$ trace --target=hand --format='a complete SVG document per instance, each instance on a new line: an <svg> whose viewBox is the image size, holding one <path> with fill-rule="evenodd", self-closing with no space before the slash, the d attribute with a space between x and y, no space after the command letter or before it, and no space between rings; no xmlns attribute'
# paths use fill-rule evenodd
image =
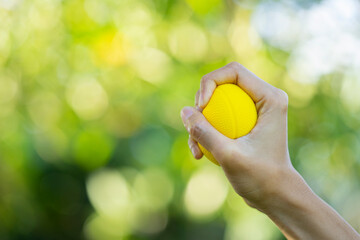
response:
<svg viewBox="0 0 360 240"><path fill-rule="evenodd" d="M360 235L333 209L315 194L297 171L293 167L290 160L287 141L287 114L288 98L285 92L272 86L259 78L238 63L231 63L206 75L201 80L200 89L196 95L196 108L190 107L183 107L181 114L185 127L190 134L189 143L190 148L197 159L201 158L202 154L197 144L199 143L212 153L215 158L219 163L236 192L251 206L256 208L269 216L278 226L288 239L360 239ZM232 83L238 85L251 96L257 106L258 118L256 125L248 135L235 139L229 139L216 130L205 118L201 112L208 102L216 86L225 83Z"/></svg>
<svg viewBox="0 0 360 240"><path fill-rule="evenodd" d="M266 200L270 199L270 195L277 191L280 184L288 174L294 172L290 161L287 144L287 113L288 99L285 92L272 86L259 78L238 63L234 62L227 65L204 76L201 81L200 88L196 96L196 104L197 108L185 107L182 111L181 115L185 126L190 133L189 144L195 158L201 158L202 154L196 142L198 142L211 152L223 169L236 192L244 198L249 205L258 208L265 207ZM216 86L225 83L232 83L238 85L251 96L257 106L258 118L256 125L251 132L247 135L237 139L230 139L221 134L207 122L201 111L207 104Z"/></svg>

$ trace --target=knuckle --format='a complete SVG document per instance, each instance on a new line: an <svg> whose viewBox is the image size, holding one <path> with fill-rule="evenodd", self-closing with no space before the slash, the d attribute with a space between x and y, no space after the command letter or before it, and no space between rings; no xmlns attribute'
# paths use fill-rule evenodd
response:
<svg viewBox="0 0 360 240"><path fill-rule="evenodd" d="M273 106L280 109L284 111L287 111L288 107L288 96L286 92L280 89L275 88L271 95L271 102Z"/></svg>
<svg viewBox="0 0 360 240"><path fill-rule="evenodd" d="M209 75L207 74L203 76L200 81L200 85L204 86L205 85L208 80L209 82Z"/></svg>
<svg viewBox="0 0 360 240"><path fill-rule="evenodd" d="M190 128L190 135L196 139L197 140L201 139L204 133L204 129L203 124L202 124L198 122L193 124L192 124Z"/></svg>
<svg viewBox="0 0 360 240"><path fill-rule="evenodd" d="M234 61L230 63L229 62L229 66L233 67L237 69L241 68L244 66L238 62Z"/></svg>

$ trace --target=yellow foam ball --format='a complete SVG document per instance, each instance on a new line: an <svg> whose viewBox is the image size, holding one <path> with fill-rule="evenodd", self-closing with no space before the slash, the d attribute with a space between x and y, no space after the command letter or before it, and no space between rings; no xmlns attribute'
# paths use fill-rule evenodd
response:
<svg viewBox="0 0 360 240"><path fill-rule="evenodd" d="M251 97L237 85L233 84L222 84L217 87L206 107L204 108L202 113L211 125L224 135L230 138L235 139L248 134L252 130L256 123L257 119L257 111L254 103ZM199 144L200 149L209 160L218 165L220 165L209 151Z"/></svg>

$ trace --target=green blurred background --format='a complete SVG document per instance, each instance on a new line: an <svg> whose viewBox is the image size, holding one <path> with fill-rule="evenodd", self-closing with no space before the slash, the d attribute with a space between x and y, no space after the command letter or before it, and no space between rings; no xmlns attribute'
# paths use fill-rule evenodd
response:
<svg viewBox="0 0 360 240"><path fill-rule="evenodd" d="M216 0L0 0L0 239L191 239L235 239L284 239L273 223L260 213L246 206L230 187L219 168L206 160L195 161L187 147L187 136L178 114L184 105L193 105L201 76L232 61L240 62L266 81L286 91L289 96L289 145L293 163L315 191L335 208L359 231L360 224L360 6L357 0L296 1L292 0L270 1Z"/></svg>

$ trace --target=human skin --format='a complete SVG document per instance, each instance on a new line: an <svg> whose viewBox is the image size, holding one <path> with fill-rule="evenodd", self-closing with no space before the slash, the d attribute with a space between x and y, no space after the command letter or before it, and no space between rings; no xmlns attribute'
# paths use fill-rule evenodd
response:
<svg viewBox="0 0 360 240"><path fill-rule="evenodd" d="M200 159L203 155L197 144L199 143L211 152L222 168L226 176L236 192L242 197L248 205L266 214L279 228L288 239L322 239L331 240L360 239L360 235L332 208L313 192L298 172L294 169L289 156L287 136L287 116L288 98L285 92L265 82L237 62L233 62L204 76L201 80L200 89L196 94L195 107L184 107L180 113L185 127L189 133L189 146L195 158ZM232 83L238 85L251 96L255 103L258 114L258 120L252 131L247 135L237 139L230 139L218 132L206 119L201 112L205 107L217 85L226 83Z"/></svg>

